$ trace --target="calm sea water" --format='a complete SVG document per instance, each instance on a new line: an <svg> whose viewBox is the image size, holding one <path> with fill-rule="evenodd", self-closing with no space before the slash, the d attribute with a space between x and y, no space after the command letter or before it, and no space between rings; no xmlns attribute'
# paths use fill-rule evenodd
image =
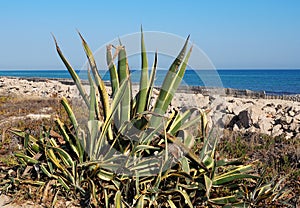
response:
<svg viewBox="0 0 300 208"><path fill-rule="evenodd" d="M207 70L187 70L181 85L196 86L222 87L240 89L246 89L258 91L266 91L266 93L281 94L300 94L300 70L291 70L285 69L287 70L219 70L215 71ZM0 70L0 76L32 77L57 78L71 78L67 70ZM166 70L158 70L156 78L155 84L160 86L166 73ZM136 71L132 70L132 82L139 82L140 71ZM106 71L99 71L104 80L109 80L109 73ZM86 71L77 72L82 79L87 79Z"/></svg>

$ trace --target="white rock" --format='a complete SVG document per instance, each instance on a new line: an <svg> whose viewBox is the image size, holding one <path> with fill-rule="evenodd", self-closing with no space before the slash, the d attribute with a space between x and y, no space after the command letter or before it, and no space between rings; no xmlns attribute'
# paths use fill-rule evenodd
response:
<svg viewBox="0 0 300 208"><path fill-rule="evenodd" d="M293 117L294 115L295 117L295 112L291 110L291 111L288 112L289 116Z"/></svg>
<svg viewBox="0 0 300 208"><path fill-rule="evenodd" d="M260 131L261 133L270 135L271 133L272 127L272 123L273 119L271 118L264 118L258 121L258 125L260 129Z"/></svg>
<svg viewBox="0 0 300 208"><path fill-rule="evenodd" d="M276 114L276 110L275 107L271 107L267 106L263 108L264 112L267 114L271 115L275 115Z"/></svg>
<svg viewBox="0 0 300 208"><path fill-rule="evenodd" d="M280 124L273 126L272 131L272 136L280 136L283 132L282 125Z"/></svg>
<svg viewBox="0 0 300 208"><path fill-rule="evenodd" d="M224 114L222 118L222 124L226 127L228 127L230 123L235 116L236 115L230 114Z"/></svg>
<svg viewBox="0 0 300 208"><path fill-rule="evenodd" d="M233 131L239 131L240 129L237 124L234 124L233 129Z"/></svg>
<svg viewBox="0 0 300 208"><path fill-rule="evenodd" d="M286 132L286 134L285 139L289 139L293 137L293 133L291 132Z"/></svg>

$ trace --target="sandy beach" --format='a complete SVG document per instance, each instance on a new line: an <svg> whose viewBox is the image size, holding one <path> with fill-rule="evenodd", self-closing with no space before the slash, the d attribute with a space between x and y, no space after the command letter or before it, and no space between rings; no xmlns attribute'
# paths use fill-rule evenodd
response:
<svg viewBox="0 0 300 208"><path fill-rule="evenodd" d="M210 111L208 115L210 128L228 129L241 132L255 132L265 134L272 136L283 136L287 139L296 137L300 139L300 104L298 95L285 97L281 96L268 96L262 98L261 93L251 92L253 91L230 90L226 89L222 90L214 91L205 90L205 92L193 88L185 89L178 90L172 102L172 106L176 106L180 109L194 107L208 110ZM0 77L0 96L10 96L32 98L39 98L58 99L63 96L72 99L80 97L72 80L60 80L48 79L26 78ZM40 112L29 113L21 118L33 119L48 119L52 116L51 106L43 106ZM137 93L139 86L133 86L133 93ZM0 127L8 118L2 117L0 123ZM110 92L110 86L106 87Z"/></svg>

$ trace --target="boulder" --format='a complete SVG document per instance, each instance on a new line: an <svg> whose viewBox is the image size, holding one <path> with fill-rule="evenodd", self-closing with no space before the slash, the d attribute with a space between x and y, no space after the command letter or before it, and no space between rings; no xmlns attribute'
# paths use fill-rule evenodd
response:
<svg viewBox="0 0 300 208"><path fill-rule="evenodd" d="M272 123L273 119L271 118L266 118L268 117L264 118L258 121L258 125L260 129L260 131L261 133L270 135L271 134L272 126L273 126Z"/></svg>
<svg viewBox="0 0 300 208"><path fill-rule="evenodd" d="M243 104L233 107L232 111L235 115L239 115L239 113L247 109L254 104L248 103L243 103Z"/></svg>
<svg viewBox="0 0 300 208"><path fill-rule="evenodd" d="M245 110L241 111L238 115L238 121L237 123L240 128L243 127L247 129L248 128L251 126L252 126L252 122L249 111L248 110Z"/></svg>
<svg viewBox="0 0 300 208"><path fill-rule="evenodd" d="M259 123L258 122L264 114L263 110L257 106L254 105L250 107L249 110L250 118L252 119L252 123L255 124Z"/></svg>
<svg viewBox="0 0 300 208"><path fill-rule="evenodd" d="M226 128L230 126L230 124L234 117L237 117L235 115L231 114L224 114L222 118L222 123L224 126Z"/></svg>

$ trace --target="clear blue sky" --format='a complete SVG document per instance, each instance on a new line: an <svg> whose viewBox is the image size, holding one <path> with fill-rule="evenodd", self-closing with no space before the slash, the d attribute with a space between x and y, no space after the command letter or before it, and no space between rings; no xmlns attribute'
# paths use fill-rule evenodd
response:
<svg viewBox="0 0 300 208"><path fill-rule="evenodd" d="M8 0L0 2L0 69L55 69L64 68L55 51L54 45L50 32L54 33L58 40L63 51L76 68L81 66L85 58L76 29L80 30L93 50L115 38L129 33L138 32L142 23L145 31L161 31L175 34L184 37L191 33L191 40L207 54L217 68L300 68L300 0L216 0L166 1L161 0L141 1L112 1L40 0Z"/></svg>

